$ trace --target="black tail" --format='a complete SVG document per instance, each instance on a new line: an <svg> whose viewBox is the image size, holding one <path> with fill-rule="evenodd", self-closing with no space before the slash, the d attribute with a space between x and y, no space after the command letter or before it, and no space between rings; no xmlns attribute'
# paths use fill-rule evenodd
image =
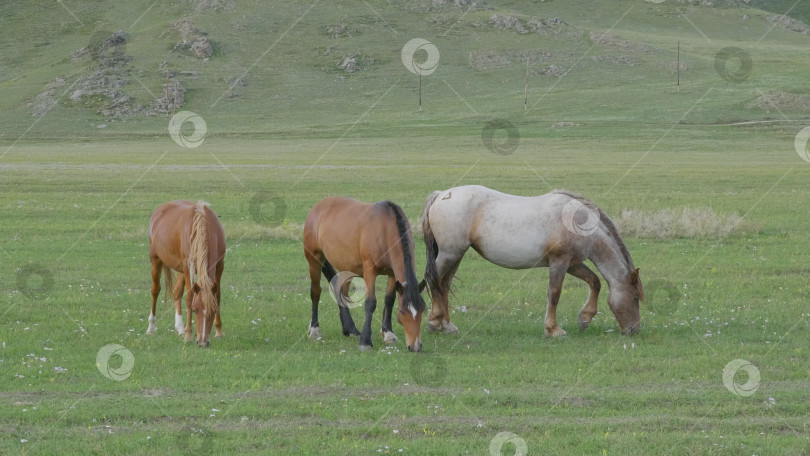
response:
<svg viewBox="0 0 810 456"><path fill-rule="evenodd" d="M409 223L407 217L401 207L390 201L383 202L387 205L394 215L400 240L401 248L403 257L405 278L406 283L403 284L405 288L403 297L405 301L413 305L416 310L422 312L425 308L425 304L419 292L419 283L415 274L415 270L413 254L412 235Z"/></svg>
<svg viewBox="0 0 810 456"><path fill-rule="evenodd" d="M439 280L435 261L438 255L438 245L433 234L430 224L429 215L429 210L432 205L441 192L435 191L428 196L422 215L422 227L424 240L426 247L426 267L424 277L430 295L436 292L444 292L441 289L442 285Z"/></svg>

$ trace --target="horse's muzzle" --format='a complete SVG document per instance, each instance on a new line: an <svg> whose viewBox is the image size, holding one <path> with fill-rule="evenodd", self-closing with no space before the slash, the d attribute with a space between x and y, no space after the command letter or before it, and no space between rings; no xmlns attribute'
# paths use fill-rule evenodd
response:
<svg viewBox="0 0 810 456"><path fill-rule="evenodd" d="M622 330L622 334L626 336L632 336L638 334L640 331L640 324L635 324L637 325L631 325Z"/></svg>
<svg viewBox="0 0 810 456"><path fill-rule="evenodd" d="M422 346L420 342L418 341L416 341L413 346L408 346L408 350L411 352L418 352L421 350Z"/></svg>

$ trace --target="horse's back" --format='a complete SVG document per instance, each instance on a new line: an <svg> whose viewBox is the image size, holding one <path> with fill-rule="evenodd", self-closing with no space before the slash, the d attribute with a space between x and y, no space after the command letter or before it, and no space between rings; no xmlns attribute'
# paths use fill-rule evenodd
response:
<svg viewBox="0 0 810 456"><path fill-rule="evenodd" d="M325 198L314 205L305 220L303 244L306 250L317 255L322 254L333 266L342 271L350 271L362 276L362 266L364 257L372 257L390 250L388 239L393 232L393 239L398 240L396 225L387 223L391 215L386 202L366 203L351 198L334 196Z"/></svg>
<svg viewBox="0 0 810 456"><path fill-rule="evenodd" d="M429 212L431 226L435 237L442 250L462 251L471 246L488 260L503 267L519 269L548 265L548 256L552 251L552 247L562 244L571 246L562 221L562 208L570 199L568 195L553 192L538 196L526 197L502 193L482 186L473 185L452 188L444 191L436 198ZM578 246L573 246L573 256L583 256Z"/></svg>
<svg viewBox="0 0 810 456"><path fill-rule="evenodd" d="M156 208L150 220L149 237L150 255L158 257L172 269L179 270L183 267L184 259L188 254L189 240L196 207L198 203L186 200L174 200L162 204ZM209 242L209 251L216 254L219 259L224 256L225 246L224 230L217 216L206 204L205 208Z"/></svg>

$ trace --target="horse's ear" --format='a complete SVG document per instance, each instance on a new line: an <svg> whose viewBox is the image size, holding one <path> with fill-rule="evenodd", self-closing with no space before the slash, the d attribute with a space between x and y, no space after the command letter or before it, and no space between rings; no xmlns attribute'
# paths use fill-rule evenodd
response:
<svg viewBox="0 0 810 456"><path fill-rule="evenodd" d="M219 285L218 283L214 283L212 287L212 293L215 294L217 293L219 289Z"/></svg>
<svg viewBox="0 0 810 456"><path fill-rule="evenodd" d="M395 291L399 294L401 295L404 294L404 286L398 281L396 281L395 287Z"/></svg>
<svg viewBox="0 0 810 456"><path fill-rule="evenodd" d="M198 283L194 283L191 289L191 291L195 294L200 292L200 287Z"/></svg>
<svg viewBox="0 0 810 456"><path fill-rule="evenodd" d="M634 285L638 283L639 279L639 268L636 268L631 274L630 280L631 278L631 284Z"/></svg>
<svg viewBox="0 0 810 456"><path fill-rule="evenodd" d="M425 280L423 279L419 284L419 292L422 293L425 289L427 285Z"/></svg>

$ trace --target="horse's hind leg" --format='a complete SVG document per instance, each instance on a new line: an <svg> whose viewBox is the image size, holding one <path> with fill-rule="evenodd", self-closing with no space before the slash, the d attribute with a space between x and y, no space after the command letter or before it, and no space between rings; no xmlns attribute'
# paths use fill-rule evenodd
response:
<svg viewBox="0 0 810 456"><path fill-rule="evenodd" d="M338 297L337 301L343 336L355 336L360 335L352 318L347 302L339 297L347 297L352 278L344 279L343 283L339 283L335 278L338 274L329 262L325 261L322 268L322 272L327 280L329 286L332 290L333 296Z"/></svg>
<svg viewBox="0 0 810 456"><path fill-rule="evenodd" d="M372 265L369 267L364 265L363 277L366 287L366 297L364 305L365 315L365 321L360 336L360 345L359 347L361 351L370 351L373 345L371 338L371 326L373 318L373 314L376 308L375 284L376 276Z"/></svg>
<svg viewBox="0 0 810 456"><path fill-rule="evenodd" d="M599 277L584 264L580 264L570 267L567 272L573 276L582 280L588 284L590 289L588 299L579 314L578 319L579 328L582 333L590 324L597 311L598 296L601 289L601 285Z"/></svg>
<svg viewBox="0 0 810 456"><path fill-rule="evenodd" d="M318 317L318 307L321 294L322 291L320 283L322 266L320 260L307 250L305 253L306 258L309 264L309 272L311 283L310 294L312 305L312 310L311 319L308 330L308 337L311 339L316 339L320 337Z"/></svg>
<svg viewBox="0 0 810 456"><path fill-rule="evenodd" d="M161 274L163 266L159 259L155 258L151 258L151 274L152 280L151 295L152 299L151 306L151 312L148 318L148 325L147 334L152 334L156 332L156 304L157 298L161 290L160 282Z"/></svg>
<svg viewBox="0 0 810 456"><path fill-rule="evenodd" d="M454 334L459 332L458 328L450 322L449 299L449 294L452 281L457 271L462 258L465 252L463 252L459 255L448 255L441 251L435 261L438 281L438 289L430 290L432 304L429 316L428 327L431 332L442 331L449 334Z"/></svg>
<svg viewBox="0 0 810 456"><path fill-rule="evenodd" d="M550 262L549 269L549 284L547 309L544 324L544 332L547 337L552 337L565 336L566 332L558 326L556 319L556 308L559 300L566 271L568 268L568 260L562 261L557 261Z"/></svg>
<svg viewBox="0 0 810 456"><path fill-rule="evenodd" d="M383 317L382 320L381 335L386 345L395 345L397 341L397 337L392 330L392 312L396 297L395 284L396 286L396 280L394 276L389 276L384 299Z"/></svg>

